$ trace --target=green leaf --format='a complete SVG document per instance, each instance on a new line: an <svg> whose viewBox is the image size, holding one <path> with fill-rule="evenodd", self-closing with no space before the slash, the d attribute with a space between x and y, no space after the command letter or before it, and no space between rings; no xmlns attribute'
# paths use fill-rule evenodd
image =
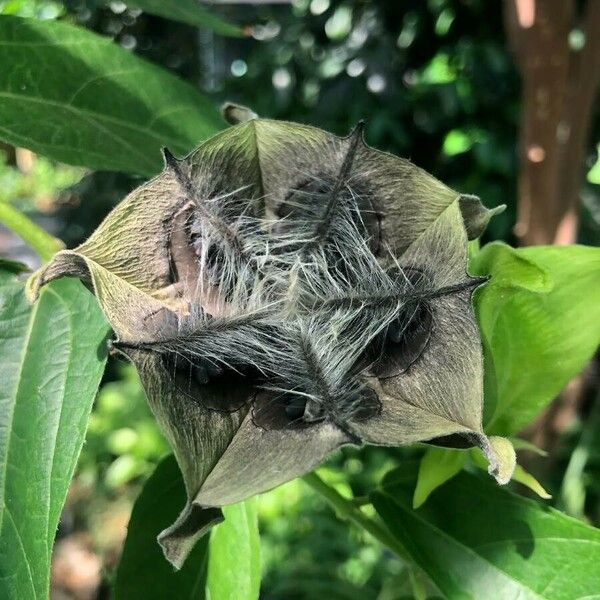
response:
<svg viewBox="0 0 600 600"><path fill-rule="evenodd" d="M0 16L0 116L0 138L14 145L25 147L59 161L91 168L113 170L152 175L159 171L162 165L160 150L165 144L177 153L186 153L221 127L221 120L214 106L191 86L163 70L135 56L106 38L63 22L31 20L7 16Z"/></svg>
<svg viewBox="0 0 600 600"><path fill-rule="evenodd" d="M175 571L171 565L165 558L156 540L158 534L176 519L186 499L186 493L181 473L173 456L169 455L161 462L145 485L134 506L130 520L122 556L117 572L114 592L116 600L161 600L165 598L190 599L202 599L204 592L208 554L208 537L202 538L191 552L186 563L179 571Z"/></svg>
<svg viewBox="0 0 600 600"><path fill-rule="evenodd" d="M477 292L475 302L480 329L484 344L486 373L485 388L486 407L484 419L486 433L504 435L515 433L532 420L591 359L600 342L600 249L581 246L513 248L494 242L484 247L471 261L470 268L475 275L491 275L491 281Z"/></svg>
<svg viewBox="0 0 600 600"><path fill-rule="evenodd" d="M133 7L137 7L145 12L172 20L179 21L194 26L207 28L212 30L216 33L224 36L241 37L245 35L244 31L238 27L222 19L211 12L198 0L131 0L126 3Z"/></svg>
<svg viewBox="0 0 600 600"><path fill-rule="evenodd" d="M487 479L462 472L438 490L423 507L415 511L410 506L416 471L415 465L407 464L385 477L382 490L371 495L374 506L392 533L407 549L418 566L425 571L446 597L454 599L528 599L569 600L575 598L596 597L600 586L600 531L537 503L517 496L495 485Z"/></svg>
<svg viewBox="0 0 600 600"><path fill-rule="evenodd" d="M552 497L532 474L527 471L520 465L516 465L512 476L512 480L516 481L527 487L541 498L547 500L551 499Z"/></svg>
<svg viewBox="0 0 600 600"><path fill-rule="evenodd" d="M454 156L468 151L472 147L475 140L473 138L468 132L458 129L454 129L447 133L444 139L442 151L446 156Z"/></svg>
<svg viewBox="0 0 600 600"><path fill-rule="evenodd" d="M543 457L547 457L549 453L542 449L541 449L531 442L527 440L521 438L515 437L511 437L510 440L513 446L516 451L528 451Z"/></svg>
<svg viewBox="0 0 600 600"><path fill-rule="evenodd" d="M261 565L259 536L257 518L256 499L253 498L240 503L224 507L225 521L214 528L211 534L209 563L208 567L207 598L211 600L254 600L259 598Z"/></svg>
<svg viewBox="0 0 600 600"><path fill-rule="evenodd" d="M467 454L463 451L451 449L435 448L429 448L420 461L417 481L413 498L413 508L419 508L427 499L431 493L444 483L460 472L466 462Z"/></svg>
<svg viewBox="0 0 600 600"><path fill-rule="evenodd" d="M24 298L23 285L4 271L0 277L0 432L0 598L24 600L48 597L50 557L57 526L66 495L83 442L89 414L105 364L107 326L93 297L80 283L73 280L57 281L43 291L37 304L32 308Z"/></svg>
<svg viewBox="0 0 600 600"><path fill-rule="evenodd" d="M590 169L587 174L587 181L592 184L600 185L600 144L598 144L596 148L597 155L596 160L594 164Z"/></svg>

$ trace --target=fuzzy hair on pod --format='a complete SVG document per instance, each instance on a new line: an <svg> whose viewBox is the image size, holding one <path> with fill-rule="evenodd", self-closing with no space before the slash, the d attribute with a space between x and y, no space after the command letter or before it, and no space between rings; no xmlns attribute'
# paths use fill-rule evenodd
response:
<svg viewBox="0 0 600 600"><path fill-rule="evenodd" d="M392 253L383 261L374 255L361 212L359 194L353 188L353 166L362 141L363 126L361 122L348 138L336 172L326 177L315 177L301 190L294 190L286 202L287 214L275 226L253 214L248 185L216 196L207 184L201 190L172 156L166 155L193 214L186 225L196 258L199 288L194 295L204 300L207 306L193 306L187 318L182 320L176 336L118 346L159 354L191 373L201 385L232 372L244 375L256 388L271 395L270 403L280 405L292 424L330 421L359 444L361 438L353 432L351 422L377 410L377 400L366 385L366 377L379 369L378 364L389 347L407 347L413 363L423 349L432 323L428 316L428 304L441 297L461 291L477 284L472 280L440 287L432 284L425 271L402 267Z"/></svg>
<svg viewBox="0 0 600 600"><path fill-rule="evenodd" d="M391 446L433 440L458 446L479 445L499 482L506 483L515 465L509 442L484 435L482 424L483 354L470 295L484 280L467 275L467 245L502 208L486 209L476 197L459 194L409 162L366 146L361 123L343 139L310 126L258 118L247 108L230 105L224 111L234 125L207 140L185 158L178 159L165 149L165 169L160 175L132 192L81 247L60 252L28 281L28 296L35 298L43 284L66 275L82 278L94 292L116 336L111 345L135 364L160 427L171 444L184 477L188 501L178 520L158 538L168 559L179 568L196 539L220 518L218 507L234 503L310 471L339 445L368 443Z"/></svg>

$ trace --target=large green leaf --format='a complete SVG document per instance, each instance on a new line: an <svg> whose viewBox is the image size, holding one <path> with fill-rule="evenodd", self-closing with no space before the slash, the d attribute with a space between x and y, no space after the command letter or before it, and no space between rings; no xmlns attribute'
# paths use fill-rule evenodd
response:
<svg viewBox="0 0 600 600"><path fill-rule="evenodd" d="M47 597L51 551L61 511L83 441L89 414L105 364L105 343L108 327L92 295L78 282L71 280L57 281L43 291L37 304L32 308L25 300L23 286L9 273L3 271L0 275L0 424L0 597L4 599L26 600Z"/></svg>
<svg viewBox="0 0 600 600"><path fill-rule="evenodd" d="M408 464L386 476L382 489L373 493L371 498L376 509L392 533L406 548L415 562L427 573L446 597L454 599L530 599L569 600L584 598L598 598L600 587L600 531L555 511L506 491L486 479L463 472L437 490L419 510L412 510L411 504L416 475L415 465Z"/></svg>
<svg viewBox="0 0 600 600"><path fill-rule="evenodd" d="M202 538L197 544L185 564L179 571L175 571L165 558L156 540L158 534L176 519L186 498L185 488L181 474L174 457L170 455L161 462L145 485L135 504L128 527L128 532L117 574L114 592L116 600L162 600L166 598L175 598L183 600L202 599L204 595L208 550L208 537Z"/></svg>
<svg viewBox="0 0 600 600"><path fill-rule="evenodd" d="M225 521L214 528L211 536L207 588L207 600L255 600L259 598L261 565L260 556L260 544L257 520L256 499L253 498L240 503L224 507Z"/></svg>
<svg viewBox="0 0 600 600"><path fill-rule="evenodd" d="M63 162L98 169L106 169L153 175L160 170L162 163L160 148L167 145L176 153L187 153L222 126L215 107L191 86L163 70L133 55L108 39L65 23L1 16L0 24L0 138L12 144L25 147Z"/></svg>
<svg viewBox="0 0 600 600"><path fill-rule="evenodd" d="M600 343L600 249L582 246L554 247L539 246L515 250L503 244L495 243L486 246L471 259L470 267L473 274L492 276L491 281L476 293L476 310L484 344L486 373L484 422L486 434L511 435L532 420L590 360Z"/></svg>
<svg viewBox="0 0 600 600"><path fill-rule="evenodd" d="M127 4L131 6L140 8L145 12L198 27L204 27L212 30L216 33L227 36L241 37L245 33L238 27L225 21L210 11L198 0L128 0Z"/></svg>
<svg viewBox="0 0 600 600"><path fill-rule="evenodd" d="M225 521L216 527L210 540L210 560L209 555L209 535L200 539L179 571L175 571L170 563L166 560L156 539L159 533L175 521L186 498L185 489L181 473L174 457L170 455L162 461L146 484L135 504L130 521L121 561L118 568L114 592L116 600L161 600L168 597L180 599L203 599L205 595L213 600L228 599L250 600L258 598L260 586L260 550L255 500L224 507Z"/></svg>

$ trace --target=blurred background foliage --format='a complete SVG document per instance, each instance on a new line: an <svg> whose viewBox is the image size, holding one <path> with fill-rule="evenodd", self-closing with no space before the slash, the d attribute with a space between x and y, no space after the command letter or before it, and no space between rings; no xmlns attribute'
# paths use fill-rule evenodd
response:
<svg viewBox="0 0 600 600"><path fill-rule="evenodd" d="M359 119L365 119L368 143L408 158L459 191L477 194L488 207L506 203L509 210L493 220L484 241L501 239L514 244L518 169L517 145L522 86L504 34L502 3L483 0L405 0L401 2L354 0L296 0L290 4L228 4L213 9L228 21L253 27L249 36L229 39L201 29L148 15L118 0L0 0L0 12L44 19L64 19L113 38L121 46L188 79L217 103L228 100L248 105L261 116L305 122L345 135ZM132 501L159 459L170 451L148 409L135 370L117 361L110 363L90 421L87 437L62 521L53 570L54 592L57 598L105 598L125 532ZM264 563L263 598L399 599L411 597L420 584L399 560L365 534L336 519L325 502L298 479L260 498L260 513ZM122 173L95 173L55 163L26 150L0 145L0 201L15 203L72 247L86 238L112 206L142 180ZM564 426L543 483L561 509L600 526L600 414L596 400L597 378L578 412ZM343 492L346 485L360 498L398 461L421 452L419 448L392 450L369 448L360 451L344 449L328 462L325 476ZM597 245L600 231L600 161L596 144L590 143L586 156L578 241ZM26 248L0 230L0 244L16 258L33 261ZM591 143L600 140L600 122L596 111L590 136ZM568 39L574 47L581 41L576 29Z"/></svg>

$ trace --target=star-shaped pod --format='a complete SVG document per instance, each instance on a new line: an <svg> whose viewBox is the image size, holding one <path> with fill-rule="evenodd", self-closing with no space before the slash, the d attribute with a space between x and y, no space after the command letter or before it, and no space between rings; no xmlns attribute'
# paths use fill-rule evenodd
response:
<svg viewBox="0 0 600 600"><path fill-rule="evenodd" d="M393 446L420 441L481 446L490 461L490 470L500 482L508 481L515 456L503 440L487 439L482 430L482 351L471 303L472 290L482 282L467 276L467 241L480 235L492 215L475 197L459 195L408 161L370 148L363 143L360 126L345 139L312 127L254 118L214 136L182 161L165 152L164 173L132 192L79 248L60 252L28 281L32 300L46 282L62 276L78 276L92 288L115 333L114 347L135 362L153 411L174 451L186 483L188 502L177 521L158 538L170 562L180 567L198 537L222 518L219 507L242 500L308 472L340 445L368 443Z"/></svg>

